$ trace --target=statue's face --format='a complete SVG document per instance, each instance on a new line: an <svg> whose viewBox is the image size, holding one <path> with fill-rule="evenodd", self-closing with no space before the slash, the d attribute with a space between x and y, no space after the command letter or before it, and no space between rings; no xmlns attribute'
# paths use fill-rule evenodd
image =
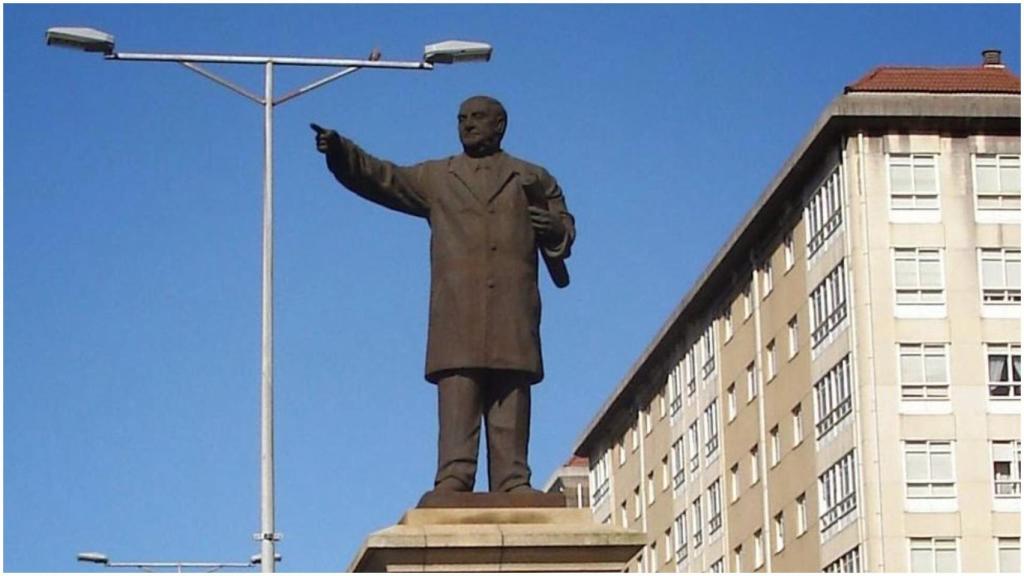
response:
<svg viewBox="0 0 1024 576"><path fill-rule="evenodd" d="M502 117L497 106L487 100L471 98L461 105L458 116L458 126L460 140L467 154L476 155L490 153L498 150L505 130L505 121Z"/></svg>

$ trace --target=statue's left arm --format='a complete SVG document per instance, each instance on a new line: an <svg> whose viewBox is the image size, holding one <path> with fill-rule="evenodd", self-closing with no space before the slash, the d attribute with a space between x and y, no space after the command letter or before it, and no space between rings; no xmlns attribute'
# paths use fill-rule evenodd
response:
<svg viewBox="0 0 1024 576"><path fill-rule="evenodd" d="M571 250L576 234L574 217L568 210L563 192L555 179L541 168L535 176L533 187L537 196L543 198L543 206L538 206L538 202L531 201L531 221L538 235L538 244L548 258L565 259L571 255Z"/></svg>

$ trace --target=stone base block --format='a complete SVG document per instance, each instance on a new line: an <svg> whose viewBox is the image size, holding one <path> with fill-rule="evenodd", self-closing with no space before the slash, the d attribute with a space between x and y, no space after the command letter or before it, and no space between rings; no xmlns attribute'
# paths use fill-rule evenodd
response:
<svg viewBox="0 0 1024 576"><path fill-rule="evenodd" d="M370 535L348 568L349 572L561 572L584 571L588 572L621 571L644 545L644 534L594 523L589 509L526 508L468 509L416 508L408 511L398 524Z"/></svg>

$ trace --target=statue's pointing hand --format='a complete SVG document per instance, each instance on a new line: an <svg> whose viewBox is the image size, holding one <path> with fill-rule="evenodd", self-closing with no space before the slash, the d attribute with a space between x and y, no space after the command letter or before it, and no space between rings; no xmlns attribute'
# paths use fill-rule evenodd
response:
<svg viewBox="0 0 1024 576"><path fill-rule="evenodd" d="M310 127L316 132L316 145L317 149L320 153L327 154L332 150L337 148L341 143L339 134L334 130L330 129L326 129L314 123L310 123Z"/></svg>

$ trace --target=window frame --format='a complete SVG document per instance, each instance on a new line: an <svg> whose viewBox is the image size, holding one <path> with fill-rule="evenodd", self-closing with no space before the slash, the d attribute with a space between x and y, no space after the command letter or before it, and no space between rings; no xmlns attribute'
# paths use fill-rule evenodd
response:
<svg viewBox="0 0 1024 576"><path fill-rule="evenodd" d="M941 213L942 208L941 195L942 187L939 168L939 153L886 153L886 169L888 200L890 215L895 216L894 221L902 221L899 217L901 214ZM905 166L909 168L911 181L910 190L904 191L894 191L893 166ZM916 168L930 168L935 185L934 190L918 189ZM895 201L896 197L909 199L913 206L897 206ZM922 199L934 199L934 206L920 204ZM906 163L895 161L906 159Z"/></svg>
<svg viewBox="0 0 1024 576"><path fill-rule="evenodd" d="M1012 401L1020 401L1021 395L1021 380L1024 375L1021 369L1021 344L1010 342L985 342L984 347L985 371L988 393L988 400L993 401L1003 402ZM993 357L1003 356L1007 359L1004 368L1007 375L1007 380L992 380ZM1006 395L992 393L996 389L1005 387L1007 391ZM1018 377L1014 381L1014 375Z"/></svg>
<svg viewBox="0 0 1024 576"><path fill-rule="evenodd" d="M848 418L853 413L853 394L854 384L852 380L851 358L849 353L834 365L813 385L816 439L819 441Z"/></svg>
<svg viewBox="0 0 1024 576"><path fill-rule="evenodd" d="M1018 500L1021 496L1021 439L1010 439L1008 440L990 440L990 449L992 465L992 482L993 498L1000 499L1011 499ZM1008 463L1009 474L1004 480L997 477L996 465L1002 462ZM997 460L997 446L1006 444L1009 452L1009 460ZM1009 491L1000 491L1001 484L1009 486Z"/></svg>
<svg viewBox="0 0 1024 576"><path fill-rule="evenodd" d="M1018 189L1016 193L1003 187L1003 180L1002 165L1004 161L1009 163L1008 168L1012 168L1015 162L1019 177L1020 169L1020 154L992 154L974 153L971 160L973 201L976 215L981 215L983 221L986 214L1006 214L1012 217L1014 221L1019 219L1019 212L1021 208L1021 192L1018 178ZM981 191L978 186L979 181L978 176L979 160L990 160L994 161L991 167L995 168L995 174L998 182L996 191ZM999 207L982 207L981 198L994 198L998 199ZM1005 205L1004 199L1016 197L1016 206ZM1015 180L1009 177L1010 182Z"/></svg>
<svg viewBox="0 0 1024 576"><path fill-rule="evenodd" d="M924 315L928 318L932 315L944 316L947 299L945 267L944 262L945 250L940 247L892 247L893 301L898 316L917 316ZM900 261L914 262L916 281L914 285L900 285L896 267ZM937 262L939 280L937 286L929 286L921 284L921 266L923 262ZM926 302L927 297L935 298Z"/></svg>
<svg viewBox="0 0 1024 576"><path fill-rule="evenodd" d="M1021 250L1017 248L1001 247L997 248L977 248L980 301L983 307L1010 307L1019 308L1021 301L1020 273L1013 275L1008 268L1011 262L1016 262L1019 270L1021 265ZM996 262L1000 265L1003 281L1003 286L986 286L985 267L985 262ZM1014 288L1009 280L1015 277L1019 284Z"/></svg>
<svg viewBox="0 0 1024 576"><path fill-rule="evenodd" d="M911 572L930 572L934 573L938 572L937 568L938 552L952 550L956 561L956 568L950 572L960 572L959 538L954 537L910 537L908 540L908 561L907 566ZM915 568L913 560L914 560L915 542L919 544L918 550L922 550L930 552L930 566L926 569L919 567ZM952 547L946 547L938 548L937 543L952 543ZM926 546L920 546L920 544L926 544Z"/></svg>
<svg viewBox="0 0 1024 576"><path fill-rule="evenodd" d="M944 342L897 342L897 380L900 387L900 395L901 401L949 401L951 397L951 387L949 349L949 344ZM920 361L921 382L907 381L904 369L904 358L912 358ZM944 376L943 380L928 381L928 358L941 357ZM908 394L908 390L921 389L920 394L914 395Z"/></svg>
<svg viewBox="0 0 1024 576"><path fill-rule="evenodd" d="M824 534L845 518L849 517L858 507L857 479L855 453L852 449L837 460L818 477L819 513L819 524L821 533Z"/></svg>
<svg viewBox="0 0 1024 576"><path fill-rule="evenodd" d="M812 352L818 352L845 326L849 313L849 306L846 263L845 259L837 264L815 287L808 296L808 307L810 315L810 335Z"/></svg>
<svg viewBox="0 0 1024 576"><path fill-rule="evenodd" d="M954 440L907 440L903 440L904 488L904 495L907 500L955 500L957 496L957 488L955 446ZM926 477L919 479L911 479L909 458L911 454L924 454L927 465ZM948 455L949 478L937 477L933 469L933 456ZM928 494L912 494L913 488L924 488ZM948 493L939 493L943 489L948 489Z"/></svg>
<svg viewBox="0 0 1024 576"><path fill-rule="evenodd" d="M841 227L843 223L843 189L840 174L840 166L838 166L825 178L808 200L804 209L804 216L808 264L817 256Z"/></svg>

